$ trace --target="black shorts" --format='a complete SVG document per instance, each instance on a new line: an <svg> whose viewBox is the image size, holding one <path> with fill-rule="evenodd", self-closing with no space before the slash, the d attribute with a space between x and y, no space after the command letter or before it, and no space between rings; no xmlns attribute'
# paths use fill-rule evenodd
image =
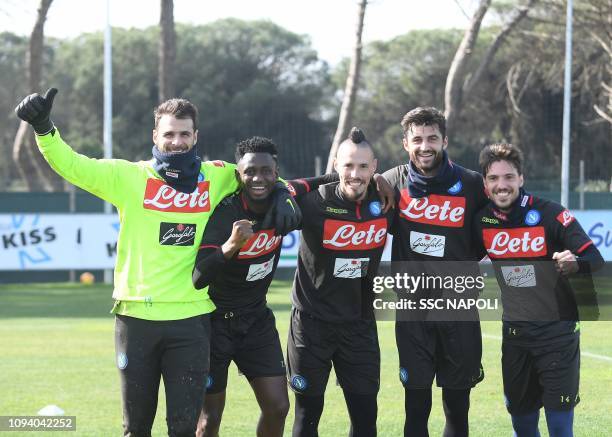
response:
<svg viewBox="0 0 612 437"><path fill-rule="evenodd" d="M150 435L157 408L160 378L163 378L166 397L166 415L169 435L193 435L196 429L197 422L204 398L204 388L209 366L210 314L206 314L185 319L164 321L150 321L116 314L115 323L115 333L116 363L119 370L122 392L124 428L125 435Z"/></svg>
<svg viewBox="0 0 612 437"><path fill-rule="evenodd" d="M466 389L471 388L484 379L484 371L481 363L482 353L482 343L480 322L461 321L461 322L424 321L398 322L396 324L396 341L399 354L400 369L399 378L406 389L426 389L432 386L434 375L438 387L452 389Z"/></svg>
<svg viewBox="0 0 612 437"><path fill-rule="evenodd" d="M343 390L356 394L377 394L380 383L380 352L375 320L362 320L334 323L316 319L294 308L292 311L287 350L288 382L294 392L311 396L318 396L324 394L331 368L333 364L338 381Z"/></svg>
<svg viewBox="0 0 612 437"><path fill-rule="evenodd" d="M217 393L225 391L227 385L228 369L230 361L234 361L240 372L246 376L249 381L257 377L282 376L286 374L285 364L278 333L275 326L275 318L270 308L264 307L260 310L241 314L237 312L213 313L212 318L210 370L206 387L208 393Z"/></svg>
<svg viewBox="0 0 612 437"><path fill-rule="evenodd" d="M579 402L579 375L580 361L579 334L577 333L571 339L560 342L549 343L545 345L531 346L517 345L504 340L502 344L502 371L506 406L510 414L517 415L527 414L539 410L543 405L546 409L557 410L572 410Z"/></svg>

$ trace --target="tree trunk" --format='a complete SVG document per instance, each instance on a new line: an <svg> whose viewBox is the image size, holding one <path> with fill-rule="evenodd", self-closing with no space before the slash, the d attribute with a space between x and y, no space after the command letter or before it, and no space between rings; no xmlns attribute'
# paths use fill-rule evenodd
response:
<svg viewBox="0 0 612 437"><path fill-rule="evenodd" d="M524 19L537 0L529 0L525 6L519 6L511 20L505 25L492 42L475 71L467 80L465 71L467 64L477 40L481 24L490 4L490 0L482 0L473 16L469 27L466 31L463 39L456 53L448 73L445 91L445 111L447 131L451 135L461 112L464 100L469 96L484 74L500 48L520 22Z"/></svg>
<svg viewBox="0 0 612 437"><path fill-rule="evenodd" d="M452 133L455 121L460 111L463 97L463 88L462 83L465 76L465 70L472 53L477 40L482 21L490 5L491 0L481 0L479 5L471 20L470 25L466 30L449 69L446 82L445 91L445 115L446 119L447 133Z"/></svg>
<svg viewBox="0 0 612 437"><path fill-rule="evenodd" d="M173 0L161 0L160 30L159 51L159 68L158 72L159 88L159 101L162 102L175 96L175 77L176 39L173 15Z"/></svg>
<svg viewBox="0 0 612 437"><path fill-rule="evenodd" d="M34 139L29 130L27 122L21 122L15 137L13 145L13 159L18 172L24 181L29 191L63 191L62 179L53 172L37 149ZM44 44L44 25L52 0L41 0L37 14L37 19L30 37L29 49L27 54L28 76L30 90L42 92L41 86L42 68Z"/></svg>
<svg viewBox="0 0 612 437"><path fill-rule="evenodd" d="M358 8L358 13L355 38L355 44L346 82L343 100L340 111L338 123L329 155L325 172L330 173L333 169L333 162L340 144L345 139L348 134L355 102L359 78L362 55L362 35L364 23L364 17L367 4L367 0L360 0Z"/></svg>

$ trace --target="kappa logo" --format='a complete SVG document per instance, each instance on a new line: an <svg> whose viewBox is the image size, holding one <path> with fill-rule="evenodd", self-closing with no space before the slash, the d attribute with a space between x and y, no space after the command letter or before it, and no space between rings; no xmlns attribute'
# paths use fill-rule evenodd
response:
<svg viewBox="0 0 612 437"><path fill-rule="evenodd" d="M443 257L445 248L445 236L430 234L426 234L414 231L410 231L410 247L414 252L435 257Z"/></svg>
<svg viewBox="0 0 612 437"><path fill-rule="evenodd" d="M278 236L274 235L274 230L263 230L256 233L243 245L238 254L237 259L243 259L254 258L271 253L279 247L282 241L282 236Z"/></svg>
<svg viewBox="0 0 612 437"><path fill-rule="evenodd" d="M482 223L495 224L499 224L499 220L494 218L486 217L482 217L481 220Z"/></svg>
<svg viewBox="0 0 612 437"><path fill-rule="evenodd" d="M329 213L340 215L348 214L348 210L344 209L329 207L330 206L326 207L325 211Z"/></svg>
<svg viewBox="0 0 612 437"><path fill-rule="evenodd" d="M214 381L213 377L210 375L208 375L207 378L206 385L206 389L210 389L213 385Z"/></svg>
<svg viewBox="0 0 612 437"><path fill-rule="evenodd" d="M502 275L506 284L511 287L515 287L519 288L526 287L536 287L536 277L534 265L522 265L520 266L501 266Z"/></svg>
<svg viewBox="0 0 612 437"><path fill-rule="evenodd" d="M565 227L568 227L575 219L575 218L569 210L565 209L555 218Z"/></svg>
<svg viewBox="0 0 612 437"><path fill-rule="evenodd" d="M386 242L387 230L387 220L383 218L373 220L359 223L328 219L325 220L324 224L323 239L322 244L324 248L335 250L368 250L383 246Z"/></svg>
<svg viewBox="0 0 612 437"><path fill-rule="evenodd" d="M421 198L412 198L407 189L402 190L399 204L400 216L409 221L430 224L447 227L463 227L465 214L466 199L461 197L438 195L431 195Z"/></svg>
<svg viewBox="0 0 612 437"><path fill-rule="evenodd" d="M334 274L333 272L334 277L351 279L352 278L358 278L366 276L369 263L369 258L359 258L355 259L339 258L335 258Z"/></svg>
<svg viewBox="0 0 612 437"><path fill-rule="evenodd" d="M196 224L169 223L161 222L160 224L159 239L159 245L184 246L190 246L194 245L196 230Z"/></svg>
<svg viewBox="0 0 612 437"><path fill-rule="evenodd" d="M264 278L272 272L274 264L275 257L274 255L271 259L263 263L250 265L249 268L246 279L248 281L256 281Z"/></svg>
<svg viewBox="0 0 612 437"><path fill-rule="evenodd" d="M547 250L545 240L545 230L541 225L534 227L527 227L508 229L483 229L482 234L484 243L488 253L491 258L518 258L541 257L547 255Z"/></svg>
<svg viewBox="0 0 612 437"><path fill-rule="evenodd" d="M199 182L195 190L191 193L185 193L179 192L165 183L163 180L148 178L143 203L144 209L172 212L193 213L206 212L210 211L209 186L209 181Z"/></svg>

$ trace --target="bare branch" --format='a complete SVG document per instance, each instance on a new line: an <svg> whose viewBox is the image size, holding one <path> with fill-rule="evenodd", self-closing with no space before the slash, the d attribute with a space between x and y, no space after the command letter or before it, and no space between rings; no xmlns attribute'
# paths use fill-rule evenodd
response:
<svg viewBox="0 0 612 437"><path fill-rule="evenodd" d="M603 119L609 123L612 124L612 115L610 115L608 114L597 105L593 105L593 107L596 113Z"/></svg>
<svg viewBox="0 0 612 437"><path fill-rule="evenodd" d="M520 63L514 65L510 67L506 76L506 86L508 94L513 111L520 115L523 114L519 107L516 99L514 93L514 83L515 79L514 77L517 72L516 70L520 70Z"/></svg>
<svg viewBox="0 0 612 437"><path fill-rule="evenodd" d="M491 0L481 0L479 5L472 18L469 26L466 30L449 69L445 89L445 115L447 119L447 129L451 131L457 114L460 109L462 97L462 88L461 83L465 75L465 71L468 61L472 54L473 49L475 45L483 19L490 5Z"/></svg>
<svg viewBox="0 0 612 437"><path fill-rule="evenodd" d="M359 78L362 55L362 37L365 12L368 0L360 0L358 11L355 38L355 43L345 87L343 101L341 106L338 124L328 158L326 169L327 174L333 170L333 162L340 144L343 139L347 136L356 98L356 94Z"/></svg>
<svg viewBox="0 0 612 437"><path fill-rule="evenodd" d="M475 72L464 88L464 93L469 94L478 83L489 66L496 53L512 31L527 15L529 11L538 0L529 0L527 4L517 9L517 12L512 20L508 22L496 37L493 43L489 47L486 53Z"/></svg>

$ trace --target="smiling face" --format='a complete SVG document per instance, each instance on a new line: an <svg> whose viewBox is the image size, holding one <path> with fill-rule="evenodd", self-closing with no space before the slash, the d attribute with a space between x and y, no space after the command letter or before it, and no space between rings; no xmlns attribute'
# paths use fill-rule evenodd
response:
<svg viewBox="0 0 612 437"><path fill-rule="evenodd" d="M492 162L484 178L484 184L490 199L502 212L509 212L511 204L518 198L520 189L524 184L523 176L519 174L518 169L509 162L504 160Z"/></svg>
<svg viewBox="0 0 612 437"><path fill-rule="evenodd" d="M237 168L239 178L243 188L243 192L246 196L248 200L258 203L267 201L274 188L274 185L278 177L277 163L270 153L245 153L239 161Z"/></svg>
<svg viewBox="0 0 612 437"><path fill-rule="evenodd" d="M369 146L360 146L356 145L350 141L345 141L339 147L336 158L334 162L334 167L338 174L340 183L340 189L346 198L352 201L359 201L366 197L367 192L367 188L376 169L377 161L374 157L372 150Z"/></svg>
<svg viewBox="0 0 612 437"><path fill-rule="evenodd" d="M163 114L160 118L156 127L153 131L153 142L161 152L168 153L177 153L189 151L194 146L197 141L198 130L194 130L193 121L191 118L178 118L169 114Z"/></svg>
<svg viewBox="0 0 612 437"><path fill-rule="evenodd" d="M432 176L436 174L439 166L443 158L443 151L447 146L447 138L443 136L437 124L430 125L413 125L407 130L403 140L404 149L409 153L410 160L419 172L426 176Z"/></svg>

